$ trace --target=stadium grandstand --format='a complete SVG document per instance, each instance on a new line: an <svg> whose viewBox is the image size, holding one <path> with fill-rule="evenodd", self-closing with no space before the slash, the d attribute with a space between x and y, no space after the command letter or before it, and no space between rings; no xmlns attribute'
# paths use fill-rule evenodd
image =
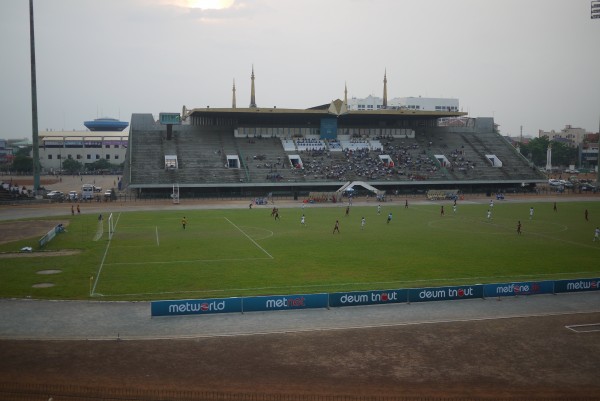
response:
<svg viewBox="0 0 600 401"><path fill-rule="evenodd" d="M493 118L470 118L455 107L444 110L421 110L387 105L387 76L384 80L384 95L381 107L370 110L348 110L347 88L343 99L307 109L265 108L256 106L254 84L254 71L252 71L251 99L249 108L236 108L235 84L233 88L232 108L183 108L182 113L166 113L157 121L152 114L132 114L123 180L126 187L141 194L168 194L177 186L180 196L261 196L272 193L288 196L304 196L311 192L332 192L350 188L381 193L412 193L434 189L457 188L465 192L480 191L513 191L547 181L545 176L538 170L495 130Z"/></svg>

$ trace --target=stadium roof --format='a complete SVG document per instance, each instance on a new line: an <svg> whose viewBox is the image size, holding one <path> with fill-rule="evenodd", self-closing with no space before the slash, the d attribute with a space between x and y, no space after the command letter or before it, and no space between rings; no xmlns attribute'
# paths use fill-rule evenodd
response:
<svg viewBox="0 0 600 401"><path fill-rule="evenodd" d="M434 111L427 111L392 108L362 111L348 111L344 101L337 99L330 103L317 106L308 109L270 108L264 108L260 107L252 108L197 108L185 111L183 118L194 117L233 118L240 123L255 123L260 122L267 123L285 120L289 123L298 122L318 122L321 118L330 117L337 118L340 124L350 124L365 121L430 120L446 117L458 117L468 115L464 112Z"/></svg>

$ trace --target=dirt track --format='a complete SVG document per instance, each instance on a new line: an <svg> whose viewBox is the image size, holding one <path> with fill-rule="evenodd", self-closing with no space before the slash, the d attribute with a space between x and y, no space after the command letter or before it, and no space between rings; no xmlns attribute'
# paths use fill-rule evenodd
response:
<svg viewBox="0 0 600 401"><path fill-rule="evenodd" d="M459 399L496 399L510 397L531 400L545 398L568 399L600 399L600 385L597 380L600 333L577 334L563 327L569 324L599 323L600 313L578 315L399 326L395 327L233 337L204 338L195 340L127 341L0 341L0 381L19 383L23 389L32 384L77 385L104 389L107 396L112 388L148 391L147 400L155 389L198 392L239 393L259 397L266 394L373 396L415 397L455 397ZM0 384L0 400L3 393Z"/></svg>

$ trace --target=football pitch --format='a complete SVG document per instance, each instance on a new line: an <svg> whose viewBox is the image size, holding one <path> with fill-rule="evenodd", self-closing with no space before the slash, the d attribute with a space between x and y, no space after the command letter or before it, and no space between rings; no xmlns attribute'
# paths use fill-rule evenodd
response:
<svg viewBox="0 0 600 401"><path fill-rule="evenodd" d="M488 283L594 277L599 276L600 241L594 242L594 230L600 223L600 205L596 202L560 202L554 212L553 203L513 203L496 201L492 209L489 204L459 202L454 213L451 201L406 206L402 203L382 203L380 212L375 204L351 206L346 216L346 206L295 205L279 209L279 220L271 216L271 208L169 211L113 212L114 234L109 241L106 219L101 223L92 215L64 216L69 222L66 233L59 235L45 247L49 250L78 250L78 254L37 258L4 258L0 275L0 296L65 299L145 300L315 293ZM0 251L14 250L15 246L32 245L32 240L0 245ZM41 278L38 271L58 269L61 273ZM32 288L33 283L51 280L53 287ZM99 240L93 241L99 223L105 231ZM335 221L339 220L339 232L334 232ZM522 234L517 234L517 225L520 220ZM586 208L589 216L586 222L584 214ZM184 230L182 223L184 216L187 222ZM530 219L530 207L535 209Z"/></svg>

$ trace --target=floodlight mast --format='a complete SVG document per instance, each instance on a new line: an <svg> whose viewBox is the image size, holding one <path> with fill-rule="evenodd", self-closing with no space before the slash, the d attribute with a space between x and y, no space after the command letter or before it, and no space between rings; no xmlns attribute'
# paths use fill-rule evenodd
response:
<svg viewBox="0 0 600 401"><path fill-rule="evenodd" d="M591 19L596 19L600 20L600 0L591 0ZM598 146L597 161L597 165L596 169L597 175L596 179L598 184L600 185L600 118L599 116Z"/></svg>
<svg viewBox="0 0 600 401"><path fill-rule="evenodd" d="M30 22L30 47L31 83L32 119L32 143L33 175L34 180L33 187L34 194L36 194L40 186L40 173L39 150L38 125L37 100L36 75L35 49L34 30L33 0L29 0Z"/></svg>

